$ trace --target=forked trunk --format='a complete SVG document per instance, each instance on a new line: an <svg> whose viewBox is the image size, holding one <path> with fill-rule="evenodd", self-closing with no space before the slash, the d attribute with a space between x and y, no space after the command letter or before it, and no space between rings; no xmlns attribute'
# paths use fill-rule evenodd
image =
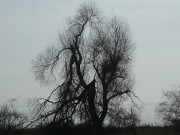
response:
<svg viewBox="0 0 180 135"><path fill-rule="evenodd" d="M98 135L102 130L102 122L103 122L98 116L95 105L95 91L96 93L95 86L95 80L93 80L87 87L87 94L88 98L89 110L91 116L92 122L93 126L92 124L93 135L97 135L96 134Z"/></svg>

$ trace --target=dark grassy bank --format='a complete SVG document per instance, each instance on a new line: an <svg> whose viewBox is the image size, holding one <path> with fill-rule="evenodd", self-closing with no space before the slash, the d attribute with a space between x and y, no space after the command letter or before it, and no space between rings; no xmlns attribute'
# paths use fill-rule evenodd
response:
<svg viewBox="0 0 180 135"><path fill-rule="evenodd" d="M51 128L45 128L39 129L41 128L29 129L16 129L8 130L0 129L0 135L89 135L93 134L91 129L88 127L64 127L62 128L57 129ZM108 127L104 128L101 134L104 135L179 135L179 133L175 132L175 130L171 127L152 127L146 126L144 127L130 128L120 128Z"/></svg>

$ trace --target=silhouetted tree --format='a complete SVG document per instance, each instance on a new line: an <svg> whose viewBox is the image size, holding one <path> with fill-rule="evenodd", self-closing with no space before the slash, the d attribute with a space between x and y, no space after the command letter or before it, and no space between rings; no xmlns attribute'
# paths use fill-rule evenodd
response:
<svg viewBox="0 0 180 135"><path fill-rule="evenodd" d="M6 103L5 103L2 105L0 105L0 128L4 129L8 129L9 130L15 128L22 128L24 123L27 122L27 116L25 114L21 113L20 112L16 110L15 103L16 103L16 99L12 99L10 100Z"/></svg>
<svg viewBox="0 0 180 135"><path fill-rule="evenodd" d="M134 46L129 28L127 24L123 19L115 17L107 18L101 15L94 3L83 3L79 8L75 16L68 19L68 25L64 33L59 34L59 40L58 44L50 47L43 53L37 56L33 63L33 70L37 79L46 84L56 81L60 84L51 93L47 99L40 98L35 101L36 105L34 109L36 113L35 120L31 122L44 121L49 119L53 122L65 123L69 121L80 123L91 123L96 129L100 129L102 126L105 118L109 111L110 104L119 100L120 98L122 103L124 98L130 97L134 96L132 91L133 83L130 75L131 63Z"/></svg>
<svg viewBox="0 0 180 135"><path fill-rule="evenodd" d="M180 121L180 86L174 86L169 89L171 90L163 91L163 101L160 103L159 104L156 110L158 115L159 116L161 117L165 125L170 125L176 127L179 131Z"/></svg>
<svg viewBox="0 0 180 135"><path fill-rule="evenodd" d="M129 107L126 107L126 108L122 105L120 105L116 103L117 104L112 107L114 108L111 108L108 114L109 120L109 126L124 128L126 128L130 133L131 131L133 135L134 135L138 134L136 132L136 128L140 123L141 119L140 121L140 116L141 108L135 104L133 102L133 105Z"/></svg>
<svg viewBox="0 0 180 135"><path fill-rule="evenodd" d="M117 127L135 127L140 124L140 113L141 109L137 106L132 106L129 108L125 108L122 106L116 106L116 108L112 108L112 109L108 115L110 118L110 125Z"/></svg>

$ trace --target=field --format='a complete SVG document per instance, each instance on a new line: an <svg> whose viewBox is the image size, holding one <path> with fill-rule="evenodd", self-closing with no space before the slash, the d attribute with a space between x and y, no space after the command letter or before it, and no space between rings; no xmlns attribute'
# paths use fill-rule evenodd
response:
<svg viewBox="0 0 180 135"><path fill-rule="evenodd" d="M0 135L47 135L45 134L50 135L87 135L85 134L90 135L91 133L91 131L89 129L85 128L73 128L67 129L65 128L60 131L56 129L56 130L49 129L43 130L45 129L19 129L7 131L8 130L0 130ZM105 128L103 133L101 134L106 135L178 135L172 128L168 127L138 127L134 130L129 128L118 129L120 128Z"/></svg>

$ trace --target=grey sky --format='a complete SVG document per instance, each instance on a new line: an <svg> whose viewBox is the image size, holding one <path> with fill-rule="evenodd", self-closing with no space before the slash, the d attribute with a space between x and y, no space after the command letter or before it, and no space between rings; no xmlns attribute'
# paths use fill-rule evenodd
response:
<svg viewBox="0 0 180 135"><path fill-rule="evenodd" d="M24 99L29 98L43 96L47 96L50 90L50 87L41 87L39 82L34 81L33 74L30 69L32 60L37 54L41 52L49 45L57 41L57 33L63 29L63 25L66 23L65 19L71 15L75 14L77 7L84 0L39 0L37 1L33 0L29 1L19 0L14 1L12 0L0 0L0 64L1 62L0 71L0 102L3 102L8 99L14 97L20 97ZM174 84L180 84L180 38L180 0L110 0L96 0L97 6L110 16L112 14L125 18L129 24L134 40L136 43L136 49L134 57L134 67L133 71L135 76L136 83L135 84L135 92L144 103L156 103L161 101L162 89L165 89ZM150 114L145 114L151 117Z"/></svg>

